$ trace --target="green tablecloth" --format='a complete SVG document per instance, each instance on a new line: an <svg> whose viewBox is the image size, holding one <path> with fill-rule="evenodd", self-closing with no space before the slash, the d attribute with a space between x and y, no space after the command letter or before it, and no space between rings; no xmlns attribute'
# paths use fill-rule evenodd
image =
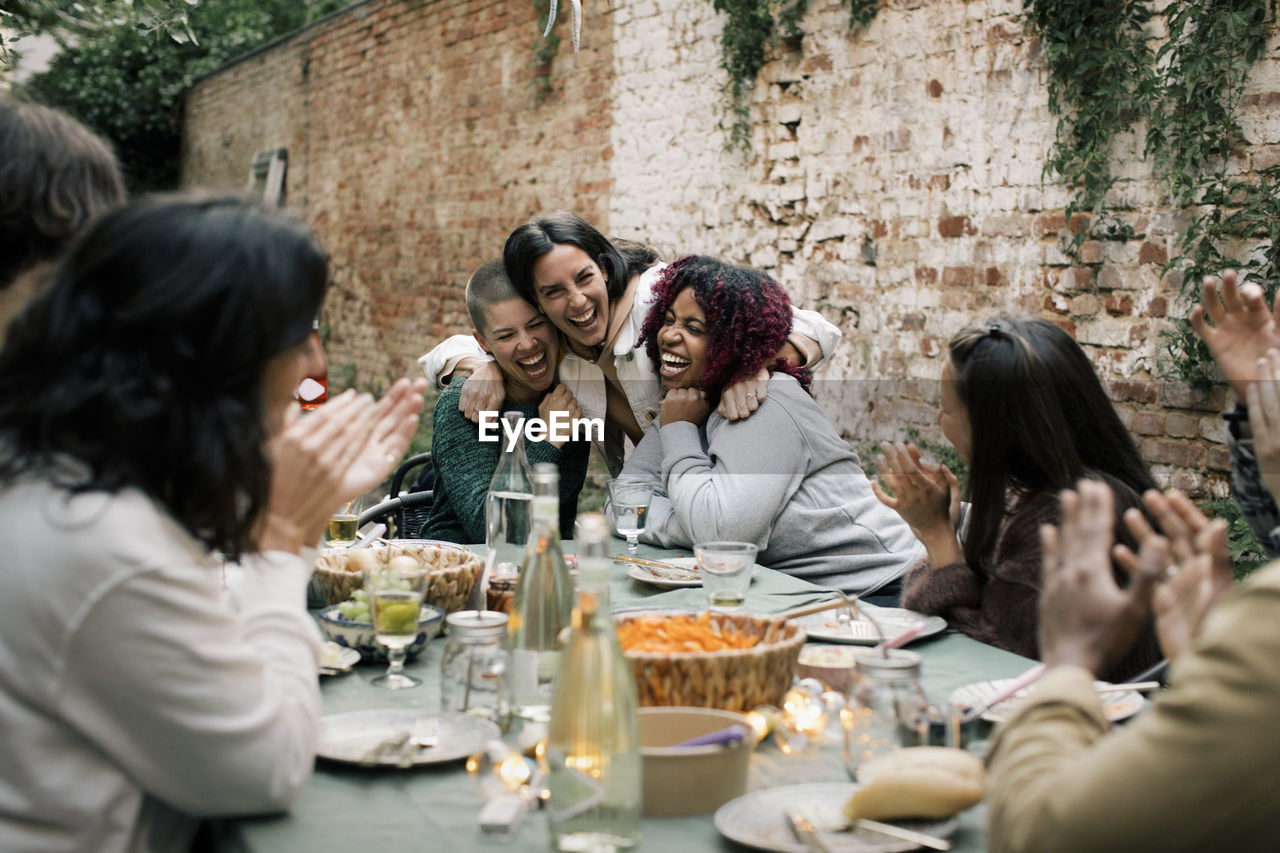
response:
<svg viewBox="0 0 1280 853"><path fill-rule="evenodd" d="M217 822L214 831L217 850L316 853L320 851L383 850L394 844L437 850L500 849L549 849L545 818L541 813L528 817L515 839L506 843L481 836L475 824L482 802L477 782L466 774L460 763L403 770L371 770L320 762L312 780L288 814ZM952 689L971 682L1017 675L1032 664L1027 660L949 631L911 646L924 656L923 684L932 701L944 701ZM376 666L359 666L353 672L323 680L322 697L325 713L381 707L420 707L434 712L440 708L439 669L444 643L436 639L407 669L427 681L422 687L393 693L368 684L382 669ZM748 790L806 782L847 781L838 744L828 743L803 756L784 756L769 739L760 745L751 761ZM710 814L683 818L644 818L641 848L651 850L740 850L717 834ZM763 568L748 593L747 609L775 613L830 598L830 593L803 581ZM615 609L638 607L703 607L701 589L662 591L627 578L625 568L615 564L613 603ZM957 851L985 850L984 810L981 806L964 814L953 842ZM640 556L674 554L642 548Z"/></svg>

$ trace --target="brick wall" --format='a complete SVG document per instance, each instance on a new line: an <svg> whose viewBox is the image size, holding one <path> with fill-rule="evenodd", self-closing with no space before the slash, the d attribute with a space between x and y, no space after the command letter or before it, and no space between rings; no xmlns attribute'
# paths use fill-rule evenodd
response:
<svg viewBox="0 0 1280 853"><path fill-rule="evenodd" d="M1135 238L1085 243L1076 264L1064 254L1066 192L1040 176L1056 122L1048 113L1043 60L1016 17L1021 5L1013 0L886 0L867 32L849 34L845 7L833 0L812 2L800 48L779 48L754 90L752 151L725 152L717 17L707 0L624 0L587 7L581 53L573 55L566 39L551 69L552 94L540 101L529 86L534 16L531 2L373 2L356 7L200 83L189 96L185 181L242 183L252 151L283 144L290 149L289 197L318 228L334 257L337 288L327 309L334 361L359 365L357 380L369 384L403 371L444 333L465 327L460 287L469 269L498 251L507 232L535 210L570 207L613 234L649 240L667 252L702 251L765 267L779 277L799 304L820 310L847 334L820 390L824 408L857 443L899 435L910 426L935 442L936 379L948 338L964 324L1000 311L1030 313L1060 322L1092 356L1162 482L1225 494L1221 390L1207 395L1152 379L1164 318L1180 313L1177 278L1160 275L1182 222L1137 154L1141 139L1123 138L1115 146L1122 179L1111 199ZM1230 165L1242 173L1280 161L1280 44L1274 36L1254 70L1242 111L1243 143Z"/></svg>

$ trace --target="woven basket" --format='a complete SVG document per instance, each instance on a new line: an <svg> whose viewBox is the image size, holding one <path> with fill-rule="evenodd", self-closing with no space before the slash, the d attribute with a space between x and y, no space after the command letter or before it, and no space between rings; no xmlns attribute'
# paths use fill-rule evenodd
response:
<svg viewBox="0 0 1280 853"><path fill-rule="evenodd" d="M457 544L433 541L393 540L385 545L374 545L369 548L382 564L399 555L411 556L430 568L430 578L425 601L442 609L447 613L465 609L471 592L483 571L484 559ZM325 605L340 603L350 598L352 593L363 586L363 577L357 572L349 572L346 568L348 554L343 550L334 550L321 555L315 565L315 578Z"/></svg>
<svg viewBox="0 0 1280 853"><path fill-rule="evenodd" d="M713 613L710 618L713 624L734 629L749 636L761 637L761 641L751 649L673 653L623 651L632 667L641 706L695 706L745 712L761 704L779 704L792 682L799 654L806 638L805 631L794 621L785 622L747 614ZM617 624L622 625L639 618L688 614L656 611L632 611L616 616Z"/></svg>

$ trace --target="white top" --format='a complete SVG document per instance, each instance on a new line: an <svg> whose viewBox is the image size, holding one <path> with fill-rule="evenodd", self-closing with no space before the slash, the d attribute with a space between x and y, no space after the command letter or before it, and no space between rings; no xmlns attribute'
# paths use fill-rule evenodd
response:
<svg viewBox="0 0 1280 853"><path fill-rule="evenodd" d="M44 482L29 479L0 491L0 540L6 549L0 601L0 821L0 851L176 851L188 848L197 818L287 809L311 774L320 706L317 677L320 637L304 606L309 567L298 555L275 551L244 560L238 588L224 597L219 587L219 561L139 491L69 495Z"/></svg>
<svg viewBox="0 0 1280 853"><path fill-rule="evenodd" d="M641 430L647 430L657 417L661 405L662 391L659 377L645 350L637 348L641 329L649 311L653 287L667 265L658 263L639 276L630 310L613 346L614 364L620 384ZM559 367L559 379L577 399L585 418L605 418L607 400L604 374L595 363L579 358L566 351ZM424 372L438 390L440 377L450 372L460 358L470 356L488 358L477 342L471 335L456 335L447 339L419 359ZM793 337L797 335L815 341L821 351L808 366L815 367L834 351L841 339L841 331L814 311L793 308Z"/></svg>

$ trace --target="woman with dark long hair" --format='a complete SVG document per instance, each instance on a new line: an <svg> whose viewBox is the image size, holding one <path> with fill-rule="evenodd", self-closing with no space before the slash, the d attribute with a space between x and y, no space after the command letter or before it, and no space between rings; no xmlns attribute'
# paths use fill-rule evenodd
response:
<svg viewBox="0 0 1280 853"><path fill-rule="evenodd" d="M566 356L561 365L561 380L578 400L586 416L606 419L606 459L614 472L622 465L624 437L637 444L658 413L662 389L651 364L634 354L656 282L666 267L651 248L631 241L611 240L573 212L558 211L536 217L513 231L504 246L504 263L510 280L522 297L541 310L561 333ZM462 391L458 408L474 421L480 411L495 410L502 398L501 373L469 337L454 336L419 360L433 382L452 375L472 374ZM794 328L775 354L798 366L814 366L840 342L840 331L814 311L794 310ZM719 411L731 419L748 417L767 393L767 375L743 375L727 391Z"/></svg>
<svg viewBox="0 0 1280 853"><path fill-rule="evenodd" d="M760 563L824 586L865 595L890 588L922 550L906 525L877 501L855 455L808 393L810 374L775 358L791 327L790 302L782 287L764 272L707 257L689 256L669 265L654 287L654 300L639 336L666 392L658 421L651 426L622 473L624 477L650 480L657 485L641 540L664 547L689 547L704 540L738 540L757 544ZM753 375L763 367L773 368L767 395L751 419L730 421L714 410L724 389L742 377Z"/></svg>
<svg viewBox="0 0 1280 853"><path fill-rule="evenodd" d="M925 460L913 444L886 444L884 480L894 497L875 486L879 498L898 512L928 549L928 560L910 571L904 581L903 607L944 616L951 625L978 639L1031 658L1038 658L1037 615L1041 555L1040 526L1058 523L1059 493L1086 477L1107 483L1116 497L1116 539L1130 546L1134 543L1120 517L1127 508L1142 506L1139 495L1156 484L1106 395L1085 353L1068 334L1050 322L1032 318L1000 317L965 329L952 338L941 378L939 422L944 435L968 465L969 515L962 526L958 480L947 467ZM1160 660L1153 632L1149 629L1127 658L1106 674L1121 678L1134 675Z"/></svg>
<svg viewBox="0 0 1280 853"><path fill-rule="evenodd" d="M379 404L349 391L303 417L292 395L316 356L309 334L327 285L327 260L308 230L288 215L237 198L152 198L105 214L74 241L55 270L52 284L16 320L0 357L0 538L5 544L5 588L0 600L0 727L8 733L0 765L0 850L187 850L198 818L287 808L311 774L318 717L317 662L320 639L304 605L311 564L302 549L317 542L333 509L377 484L404 452L415 428L424 383L397 382ZM240 563L226 592L219 582L227 559Z"/></svg>

